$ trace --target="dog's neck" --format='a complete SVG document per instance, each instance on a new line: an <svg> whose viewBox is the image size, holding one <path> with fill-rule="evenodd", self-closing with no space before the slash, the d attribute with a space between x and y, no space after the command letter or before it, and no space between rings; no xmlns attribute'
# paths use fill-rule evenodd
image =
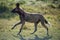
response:
<svg viewBox="0 0 60 40"><path fill-rule="evenodd" d="M25 13L26 14L20 7L19 10L18 14L21 16L25 17Z"/></svg>

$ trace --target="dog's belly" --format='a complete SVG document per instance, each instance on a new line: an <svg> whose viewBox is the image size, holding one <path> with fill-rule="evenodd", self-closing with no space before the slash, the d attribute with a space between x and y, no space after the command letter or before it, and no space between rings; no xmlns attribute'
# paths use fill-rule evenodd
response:
<svg viewBox="0 0 60 40"><path fill-rule="evenodd" d="M36 21L32 20L24 20L27 22L31 22L32 23Z"/></svg>

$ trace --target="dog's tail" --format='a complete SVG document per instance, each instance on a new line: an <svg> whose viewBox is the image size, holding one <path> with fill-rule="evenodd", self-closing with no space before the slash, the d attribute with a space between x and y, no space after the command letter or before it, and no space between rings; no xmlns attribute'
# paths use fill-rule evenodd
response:
<svg viewBox="0 0 60 40"><path fill-rule="evenodd" d="M46 19L45 22L49 27L50 25L50 21L49 23Z"/></svg>

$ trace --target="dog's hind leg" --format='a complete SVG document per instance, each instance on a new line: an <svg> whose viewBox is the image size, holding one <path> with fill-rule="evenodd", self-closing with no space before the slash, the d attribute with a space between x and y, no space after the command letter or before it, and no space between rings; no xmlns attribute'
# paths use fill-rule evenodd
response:
<svg viewBox="0 0 60 40"><path fill-rule="evenodd" d="M41 20L41 23L43 27L47 30L47 35L49 35L48 32L48 27L44 24L44 20Z"/></svg>

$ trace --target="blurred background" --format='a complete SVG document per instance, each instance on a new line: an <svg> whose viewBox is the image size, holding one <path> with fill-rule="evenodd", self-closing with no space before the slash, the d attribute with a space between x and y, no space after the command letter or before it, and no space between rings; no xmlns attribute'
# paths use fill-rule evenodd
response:
<svg viewBox="0 0 60 40"><path fill-rule="evenodd" d="M0 0L0 40L60 40L60 0ZM43 14L44 17L45 17L45 19L47 19L50 23L52 25L50 27L48 27L49 28L49 35L51 35L48 37L46 36L46 29L40 23L38 24L38 29L36 33L32 35L30 33L34 31L34 24L33 23L28 23L27 21L23 28L22 32L22 31L20 36L17 36L17 34L20 28L20 25L18 25L14 30L11 30L11 29L15 23L17 23L19 21L19 15L15 13L11 13L11 10L15 8L15 5L16 3L20 3L20 6L26 12L34 14L33 13L39 13L39 14ZM51 37L50 37L51 36Z"/></svg>

